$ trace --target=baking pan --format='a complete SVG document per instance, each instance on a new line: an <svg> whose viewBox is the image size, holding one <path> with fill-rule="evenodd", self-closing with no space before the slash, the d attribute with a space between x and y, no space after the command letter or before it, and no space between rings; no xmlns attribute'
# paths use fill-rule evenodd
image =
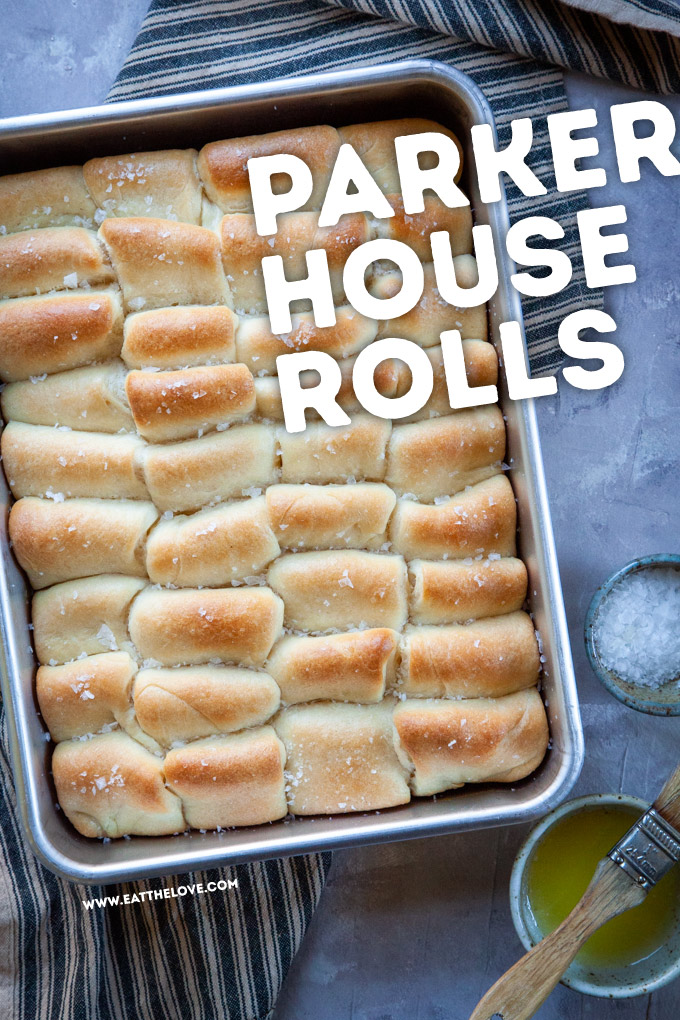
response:
<svg viewBox="0 0 680 1020"><path fill-rule="evenodd" d="M507 418L509 476L518 499L520 554L528 567L531 610L541 638L544 659L542 688L551 726L551 742L547 757L533 776L513 786L471 786L434 798L415 799L408 805L372 813L287 819L270 824L215 833L190 832L179 836L94 841L79 836L57 807L50 772L51 745L38 713L34 693L34 659L29 628L29 590L8 546L5 512L2 516L0 590L1 668L17 794L26 837L39 859L59 876L85 883L111 883L253 860L528 821L551 809L570 792L583 761L583 739L533 402L511 402L500 380L501 406ZM414 115L431 117L454 130L468 148L466 164L472 163L469 147L470 126L494 120L483 94L467 76L439 62L415 60L259 84L0 121L0 164L2 174L83 161L93 156L167 147L199 147L210 140L318 123L342 124ZM508 281L514 266L508 261L500 266L498 291L490 304L491 336L497 343L499 322L522 319L520 299ZM503 240L509 224L505 200L483 207L472 174L465 179L477 222L491 224L498 252L504 252ZM0 496L6 511L11 498L3 478L0 482Z"/></svg>

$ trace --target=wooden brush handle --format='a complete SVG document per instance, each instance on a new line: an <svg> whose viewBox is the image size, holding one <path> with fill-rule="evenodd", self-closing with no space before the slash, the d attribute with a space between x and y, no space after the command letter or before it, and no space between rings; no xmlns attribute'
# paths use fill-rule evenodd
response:
<svg viewBox="0 0 680 1020"><path fill-rule="evenodd" d="M661 792L655 801L653 807L660 815L678 831L680 832L680 765L679 765L665 784Z"/></svg>
<svg viewBox="0 0 680 1020"><path fill-rule="evenodd" d="M505 1020L528 1020L546 999L588 938L607 921L644 900L645 890L638 886L611 859L605 858L599 862L593 878L582 898L565 920L550 934L535 946L498 980L482 999L472 1014L469 1020L496 1020L497 1016Z"/></svg>

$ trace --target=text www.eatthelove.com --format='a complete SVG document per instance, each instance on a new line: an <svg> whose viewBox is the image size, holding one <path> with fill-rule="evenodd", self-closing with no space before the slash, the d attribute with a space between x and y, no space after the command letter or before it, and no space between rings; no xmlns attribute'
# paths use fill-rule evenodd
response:
<svg viewBox="0 0 680 1020"><path fill-rule="evenodd" d="M135 892L82 900L83 906L89 910L96 907L119 906L124 906L152 900L176 898L188 895L199 895L230 890L238 888L238 879L222 879L222 880L184 885Z"/></svg>

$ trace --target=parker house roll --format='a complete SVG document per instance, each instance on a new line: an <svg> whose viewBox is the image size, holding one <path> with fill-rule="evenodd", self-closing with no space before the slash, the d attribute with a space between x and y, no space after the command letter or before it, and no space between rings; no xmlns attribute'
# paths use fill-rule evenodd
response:
<svg viewBox="0 0 680 1020"><path fill-rule="evenodd" d="M284 747L271 726L263 726L227 736L212 737L170 751L165 759L164 770L168 787L181 799L186 820L190 826L201 830L261 824L284 817L287 813L283 770L285 759Z"/></svg>
<svg viewBox="0 0 680 1020"><path fill-rule="evenodd" d="M292 483L343 483L351 480L381 481L385 478L386 462L385 453L391 430L391 422L366 415L355 415L349 425L332 427L324 423L310 422L304 431L292 434L282 428L278 430L278 438L281 451L281 481Z"/></svg>
<svg viewBox="0 0 680 1020"><path fill-rule="evenodd" d="M296 815L331 814L382 809L410 801L410 792L407 781L408 771L400 762L394 748L391 703L383 702L373 705L362 705L325 702L290 707L281 712L275 720L275 727L286 748L286 776L289 811Z"/></svg>
<svg viewBox="0 0 680 1020"><path fill-rule="evenodd" d="M344 300L342 273L347 258L354 249L371 239L372 233L367 217L360 213L350 213L341 217L337 225L330 227L318 227L318 212L295 212L281 214L277 220L277 233L268 237L259 235L256 230L254 215L239 213L225 215L220 224L219 233L222 245L223 263L233 298L233 307L239 313L262 315L268 312L261 261L265 256L282 256L285 277L289 281L304 279L308 275L306 253L311 250L325 249L335 304L341 305ZM304 311L300 301L293 301L290 306L293 311Z"/></svg>
<svg viewBox="0 0 680 1020"><path fill-rule="evenodd" d="M501 463L505 453L505 428L503 416L497 405L474 408L432 420L402 425L394 424L387 449L387 469L385 479L399 495L408 494L424 501L456 493L501 471Z"/></svg>
<svg viewBox="0 0 680 1020"><path fill-rule="evenodd" d="M36 655L41 663L55 665L76 659L81 655L95 656L106 651L125 651L134 656L135 650L129 637L127 624L130 607L133 600L147 584L142 578L111 574L102 574L57 584L35 593L32 602L32 614Z"/></svg>
<svg viewBox="0 0 680 1020"><path fill-rule="evenodd" d="M219 241L213 232L202 227L165 219L134 217L105 219L98 233L108 252L121 285L127 312L173 305L214 304L232 304L229 290L222 268Z"/></svg>
<svg viewBox="0 0 680 1020"><path fill-rule="evenodd" d="M320 699L325 700L373 703L382 700L387 682L393 683L398 634L389 628L372 629L324 636L286 636L275 645L267 662L267 668L280 688L283 703L292 704Z"/></svg>
<svg viewBox="0 0 680 1020"><path fill-rule="evenodd" d="M141 460L144 444L136 435L110 435L102 433L83 432L10 421L2 433L1 448L5 471L14 496L42 496L91 497L134 499L148 499L148 492L141 475Z"/></svg>
<svg viewBox="0 0 680 1020"><path fill-rule="evenodd" d="M265 498L261 497L224 504L187 516L176 516L167 520L161 520L150 536L147 545L147 571L152 582L177 585L181 587L226 585L258 575L274 559L280 554L280 547L271 525Z"/></svg>
<svg viewBox="0 0 680 1020"><path fill-rule="evenodd" d="M474 618L491 617L513 612L522 608L527 594L527 569L522 561L512 557L501 558L493 554L490 558L480 561L463 560L442 562L415 559L408 565L411 583L410 616L415 624L433 625L454 622L461 623Z"/></svg>
<svg viewBox="0 0 680 1020"><path fill-rule="evenodd" d="M134 681L133 693L135 713L140 727L161 745L167 747L180 743L221 733L227 733L263 724L279 709L280 691L274 680L268 674L235 667L203 665L174 668L150 668L140 670Z"/></svg>
<svg viewBox="0 0 680 1020"><path fill-rule="evenodd" d="M115 281L115 275L98 242L95 234L79 227L56 227L33 231L24 231L0 238L0 299L13 298L85 286L104 286Z"/></svg>
<svg viewBox="0 0 680 1020"><path fill-rule="evenodd" d="M407 580L406 567L402 557L354 550L295 553L282 556L268 569L268 582L284 601L286 626L296 630L315 631L373 627L387 627L400 631L407 619Z"/></svg>
<svg viewBox="0 0 680 1020"><path fill-rule="evenodd" d="M541 762L546 752L549 735L545 709L535 687L502 697L461 700L408 700L398 703L394 711L394 724L398 739L397 746L404 765L413 767L411 783L412 792L419 796L428 796L469 783L488 782L516 782L530 774Z"/></svg>
<svg viewBox="0 0 680 1020"><path fill-rule="evenodd" d="M284 416L279 381L277 377L263 377L254 379L255 387L257 413L264 418L276 421L284 421ZM390 358L379 363L374 372L374 383L378 392L384 397L396 397L399 389L403 384L405 392L410 386L403 383L407 369L404 363ZM335 399L340 406L354 418L363 409L354 392L353 373L356 356L337 361L341 371L341 384ZM316 386L319 380L317 372L309 370L300 373L300 384L303 389ZM320 417L316 408L306 407L305 412L306 420L314 420Z"/></svg>
<svg viewBox="0 0 680 1020"><path fill-rule="evenodd" d="M253 494L251 489L265 486L276 480L276 433L274 427L264 424L233 425L227 430L209 434L200 438L169 445L151 445L146 448L144 458L144 477L153 502L162 511L179 511L194 510L212 503Z"/></svg>
<svg viewBox="0 0 680 1020"><path fill-rule="evenodd" d="M152 442L161 442L189 438L220 425L226 425L250 415L255 410L255 392L252 374L244 364L198 366L181 370L155 373L140 371L130 371L126 381L126 392L137 430L142 437Z"/></svg>
<svg viewBox="0 0 680 1020"><path fill-rule="evenodd" d="M116 216L122 217L144 216L175 220L196 224L200 224L202 191L196 168L196 149L173 149L129 154L91 159L83 167L85 182L97 205L105 211L107 217Z"/></svg>
<svg viewBox="0 0 680 1020"><path fill-rule="evenodd" d="M186 827L180 800L166 787L163 771L163 760L143 747L124 732L118 730L85 740L64 741L56 746L52 760L52 769L59 802L66 815L79 833L92 838L108 837L113 838L128 835L167 835L183 831Z"/></svg>
<svg viewBox="0 0 680 1020"><path fill-rule="evenodd" d="M82 168L78 166L65 166L4 176L0 177L0 234L9 234L17 231L55 226L93 226L96 208L85 185Z"/></svg>
<svg viewBox="0 0 680 1020"><path fill-rule="evenodd" d="M320 209L340 144L338 132L328 124L248 136L209 143L201 149L198 160L198 168L208 198L224 212L252 212L252 204L247 163L250 158L282 154L293 155L303 160L312 172L313 189L304 209ZM273 176L272 185L274 193L288 192L291 179L285 173Z"/></svg>
<svg viewBox="0 0 680 1020"><path fill-rule="evenodd" d="M506 476L498 474L449 498L428 506L409 499L399 499L388 528L393 551L400 553L408 559L425 558L479 559L493 555L510 557L516 554L516 504L511 485Z"/></svg>
<svg viewBox="0 0 680 1020"><path fill-rule="evenodd" d="M5 421L19 421L34 425L53 426L57 425L92 432L116 433L123 431L134 432L134 423L125 394L126 367L117 359L106 363L74 369L53 375L8 384L1 393L2 414Z"/></svg>
<svg viewBox="0 0 680 1020"><path fill-rule="evenodd" d="M461 163L453 178L458 181L462 172L462 148L456 136L449 130L436 122L422 118L403 118L398 119L350 125L339 129L340 140L344 143L350 143L361 158L382 191L388 195L399 193L401 188L395 153L394 141L397 137L430 132L444 134L453 140L459 152ZM424 152L419 159L420 166L425 170L438 165L438 158L434 153Z"/></svg>
<svg viewBox="0 0 680 1020"><path fill-rule="evenodd" d="M404 424L452 414L450 401L441 345L424 349L433 370L433 388L430 396L422 408L409 416L399 419L398 424ZM462 341L467 384L471 387L494 385L498 382L498 358L494 347L490 342L470 339ZM410 389L412 381L411 371L404 362L397 361L398 373L397 396L401 396Z"/></svg>
<svg viewBox="0 0 680 1020"><path fill-rule="evenodd" d="M409 340L425 348L440 344L442 330L458 330L462 338L487 340L488 332L486 305L480 305L461 309L446 302L437 286L433 263L426 263L424 267L424 289L421 299L413 309L401 316L383 321L379 327L378 338L399 337ZM402 277L400 272L392 271L375 275L369 285L369 290L376 297L382 299L394 297L402 289ZM470 288L479 281L476 262L472 255L460 255L453 259L458 284L464 288Z"/></svg>
<svg viewBox="0 0 680 1020"><path fill-rule="evenodd" d="M226 306L187 305L140 312L126 316L124 328L124 340L121 355L127 366L133 369L153 368L170 369L190 366L232 363L235 359L235 333L238 320L234 313Z"/></svg>
<svg viewBox="0 0 680 1020"><path fill-rule="evenodd" d="M363 316L347 305L335 309L336 325L328 327L317 327L311 312L301 312L292 316L292 330L286 334L276 335L272 333L268 316L243 317L240 321L236 337L237 360L244 362L254 374L276 374L276 360L278 356L307 350L322 351L337 359L344 358L357 353L375 339L378 326L377 321Z"/></svg>
<svg viewBox="0 0 680 1020"><path fill-rule="evenodd" d="M397 499L388 486L378 483L360 483L355 485L273 485L267 489L266 500L271 526L282 549L349 548L378 549L385 543L387 525Z"/></svg>
<svg viewBox="0 0 680 1020"><path fill-rule="evenodd" d="M233 589L173 589L149 588L140 594L133 603L129 618L130 635L142 658L156 660L159 665L200 664L215 660L244 665L262 665L281 632L283 621L283 605L281 599L265 586Z"/></svg>
<svg viewBox="0 0 680 1020"><path fill-rule="evenodd" d="M426 263L432 261L432 253L430 243L430 233L437 231L448 231L453 257L473 252L472 227L472 214L470 206L449 208L438 198L431 194L424 195L424 212L405 214L402 194L392 194L387 196L389 203L394 211L394 217L376 220L376 228L378 236L394 239L406 244L414 250L422 262Z"/></svg>
<svg viewBox="0 0 680 1020"><path fill-rule="evenodd" d="M11 382L65 370L119 356L122 344L123 314L119 291L112 290L91 290L87 292L69 293L19 298L0 302L0 375L4 381Z"/></svg>
<svg viewBox="0 0 680 1020"><path fill-rule="evenodd" d="M77 499L62 501L25 497L14 504L10 513L9 532L16 558L27 574L34 589L41 589L62 581L105 573L117 573L135 576L145 576L144 549L147 534L159 515L152 503L142 501L91 499Z"/></svg>
<svg viewBox="0 0 680 1020"><path fill-rule="evenodd" d="M57 742L98 732L118 722L124 729L132 714L131 691L133 678L137 670L136 662L126 652L110 652L84 658L62 665L53 666L43 665L38 668L36 678L36 689L40 710L53 740Z"/></svg>
<svg viewBox="0 0 680 1020"><path fill-rule="evenodd" d="M400 692L412 697L442 697L465 698L501 696L537 684L539 672L539 651L532 622L527 613L519 612L478 620L464 624L455 623L445 626L408 626L402 635L397 683Z"/></svg>

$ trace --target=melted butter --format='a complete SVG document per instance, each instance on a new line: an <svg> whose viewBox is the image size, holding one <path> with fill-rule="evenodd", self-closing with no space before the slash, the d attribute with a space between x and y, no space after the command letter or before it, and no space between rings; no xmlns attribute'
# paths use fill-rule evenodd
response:
<svg viewBox="0 0 680 1020"><path fill-rule="evenodd" d="M640 816L640 810L624 805L596 805L563 817L541 839L531 856L527 872L526 891L529 907L542 934L546 935L557 927L579 901L591 879L597 864ZM642 904L610 920L588 940L576 958L577 962L591 969L609 970L638 963L657 952L680 925L680 864L670 871L647 895Z"/></svg>

